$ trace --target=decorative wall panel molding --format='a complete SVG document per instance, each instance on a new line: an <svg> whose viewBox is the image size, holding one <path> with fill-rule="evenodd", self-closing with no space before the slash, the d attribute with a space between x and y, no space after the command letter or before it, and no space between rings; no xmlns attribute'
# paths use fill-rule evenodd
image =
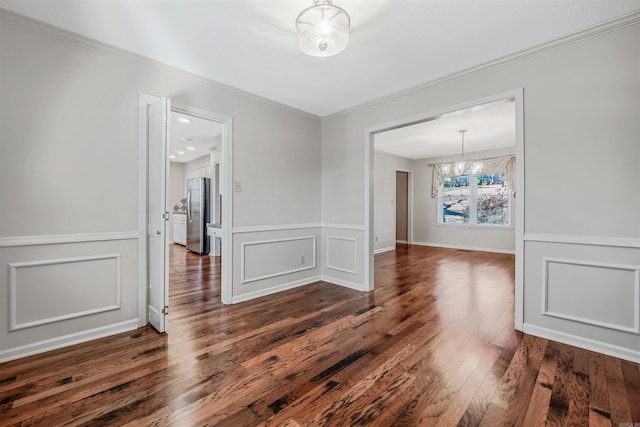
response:
<svg viewBox="0 0 640 427"><path fill-rule="evenodd" d="M245 242L241 243L240 259L241 285L274 277L286 275L307 270L315 269L317 264L317 236L303 236L295 237Z"/></svg>
<svg viewBox="0 0 640 427"><path fill-rule="evenodd" d="M20 262L8 264L9 276L9 330L12 331L98 313L120 309L121 305L122 282L121 253L90 256Z"/></svg>
<svg viewBox="0 0 640 427"><path fill-rule="evenodd" d="M640 334L640 266L626 265L579 260L572 260L543 257L542 311L543 315L564 319L621 331Z"/></svg>
<svg viewBox="0 0 640 427"><path fill-rule="evenodd" d="M326 254L326 264L327 268L352 274L357 274L357 244L356 238L337 236L327 236L326 241L326 245L327 249Z"/></svg>

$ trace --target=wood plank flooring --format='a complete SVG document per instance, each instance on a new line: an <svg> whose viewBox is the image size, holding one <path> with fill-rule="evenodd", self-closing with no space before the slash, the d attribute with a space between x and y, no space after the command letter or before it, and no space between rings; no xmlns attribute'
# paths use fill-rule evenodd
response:
<svg viewBox="0 0 640 427"><path fill-rule="evenodd" d="M172 247L169 333L162 336L149 327L0 365L0 425L227 426L531 426L535 425L632 427L640 421L640 365L513 331L514 256L402 245L396 251L375 255L376 291L366 294L321 282L241 304L224 307L220 302L220 265L209 258L186 253L182 247Z"/></svg>

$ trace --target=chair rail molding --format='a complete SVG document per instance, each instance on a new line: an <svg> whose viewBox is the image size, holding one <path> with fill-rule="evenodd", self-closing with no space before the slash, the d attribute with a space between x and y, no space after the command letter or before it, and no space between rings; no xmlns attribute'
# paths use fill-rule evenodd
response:
<svg viewBox="0 0 640 427"><path fill-rule="evenodd" d="M559 243L585 245L604 246L632 248L640 248L640 238L629 238L617 237L599 236L577 235L545 234L535 233L524 233L524 241L530 241L552 243Z"/></svg>
<svg viewBox="0 0 640 427"><path fill-rule="evenodd" d="M28 236L0 237L0 247L6 247L29 246L68 243L96 242L103 241L138 239L139 235L138 231L125 231L123 232L85 233L69 234L44 235Z"/></svg>

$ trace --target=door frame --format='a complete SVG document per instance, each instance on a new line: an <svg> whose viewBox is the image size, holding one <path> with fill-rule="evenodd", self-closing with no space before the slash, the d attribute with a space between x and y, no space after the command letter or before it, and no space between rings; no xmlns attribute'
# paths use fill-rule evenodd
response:
<svg viewBox="0 0 640 427"><path fill-rule="evenodd" d="M414 193L413 170L407 169L395 168L396 185L394 188L394 200L396 204L396 208L394 211L394 225L397 225L397 196L396 192L397 190L397 172L402 172L407 173L407 244L413 244L413 201ZM397 242L397 234L396 236L396 244Z"/></svg>
<svg viewBox="0 0 640 427"><path fill-rule="evenodd" d="M172 103L171 111L180 113L216 122L222 126L221 145L220 178L221 192L225 200L222 209L222 217L226 219L222 223L222 246L221 253L223 261L221 265L221 299L223 304L231 304L232 296L232 287L233 255L232 246L233 194L232 187L233 121L232 117L195 107ZM147 211L148 193L147 162L148 158L147 141L148 122L147 111L147 105L161 97L139 92L139 128L138 207L138 312L139 327L145 326L148 322L147 308L148 268L146 235L147 229Z"/></svg>
<svg viewBox="0 0 640 427"><path fill-rule="evenodd" d="M436 119L450 113L494 102L507 101L515 101L516 139L515 143L516 161L516 217L515 232L515 288L514 293L515 319L514 326L516 330L522 331L524 323L524 223L525 219L524 210L525 187L524 176L524 89L520 87L512 90L428 112L369 127L364 130L364 232L363 256L364 264L364 288L368 290L374 290L374 231L373 227L374 199L374 134Z"/></svg>

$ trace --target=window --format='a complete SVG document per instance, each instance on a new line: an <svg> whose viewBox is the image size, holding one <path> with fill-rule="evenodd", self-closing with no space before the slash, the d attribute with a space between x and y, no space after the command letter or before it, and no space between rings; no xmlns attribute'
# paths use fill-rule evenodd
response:
<svg viewBox="0 0 640 427"><path fill-rule="evenodd" d="M510 226L510 199L509 190L506 183L501 180L500 173L489 175L464 175L456 177L445 177L439 194L439 215L438 222L442 224L503 227Z"/></svg>

